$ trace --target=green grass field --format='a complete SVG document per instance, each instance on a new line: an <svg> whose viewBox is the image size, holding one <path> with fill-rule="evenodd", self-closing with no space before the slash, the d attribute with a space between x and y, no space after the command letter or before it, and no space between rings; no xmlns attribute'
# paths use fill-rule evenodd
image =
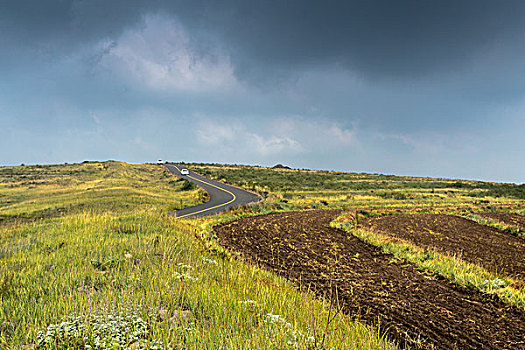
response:
<svg viewBox="0 0 525 350"><path fill-rule="evenodd" d="M178 220L167 215L168 211L204 201L203 193L168 174L160 165L135 165L118 162L89 162L84 164L0 167L0 349L232 349L316 349L396 349L393 344L375 329L341 314L336 305L317 300L307 291L300 292L285 280L232 257L205 237L212 223L241 215L253 215L245 208L210 219L196 220Z"/></svg>
<svg viewBox="0 0 525 350"><path fill-rule="evenodd" d="M191 168L204 175L228 183L244 187L258 192L266 197L266 202L283 209L363 208L416 207L446 206L507 205L512 204L516 205L525 202L525 185L504 184L474 181L397 176L389 175L284 169L277 169L236 165L190 164Z"/></svg>
<svg viewBox="0 0 525 350"><path fill-rule="evenodd" d="M444 210L471 216L480 210L523 210L524 186L467 181L346 173L205 164L191 164L186 166L204 175L260 192L267 200L212 217L192 220L178 220L168 215L170 211L205 201L205 193L168 173L161 165L137 165L111 161L64 165L0 167L0 349L308 349L397 349L395 345L376 329L342 314L336 304L316 299L306 291L300 292L286 280L237 259L218 245L210 233L214 224L244 216L283 210L338 208L361 208L363 215L383 215L379 209L405 207L401 212ZM436 254L428 258L428 252L365 232L349 230L355 235L425 269L445 276L456 283L498 294L507 302L523 306L524 292L483 284L484 280L496 280L500 277ZM351 219L342 217L337 223L346 225Z"/></svg>

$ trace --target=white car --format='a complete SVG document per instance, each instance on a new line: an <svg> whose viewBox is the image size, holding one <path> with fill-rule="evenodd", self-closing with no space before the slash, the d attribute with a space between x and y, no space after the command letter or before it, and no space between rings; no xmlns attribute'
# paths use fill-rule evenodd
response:
<svg viewBox="0 0 525 350"><path fill-rule="evenodd" d="M184 167L181 171L181 175L189 175L189 170L185 168Z"/></svg>

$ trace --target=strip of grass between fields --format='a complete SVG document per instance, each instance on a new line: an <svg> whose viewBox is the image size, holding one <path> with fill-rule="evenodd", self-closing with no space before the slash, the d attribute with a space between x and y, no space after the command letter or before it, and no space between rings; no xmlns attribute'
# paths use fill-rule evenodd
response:
<svg viewBox="0 0 525 350"><path fill-rule="evenodd" d="M454 283L469 288L475 288L484 293L498 295L505 303L525 309L525 291L522 281L515 280L507 276L492 273L479 266L465 262L457 257L440 253L434 250L423 249L403 240L386 236L378 233L362 229L356 227L353 213L346 212L334 220L330 225L344 230L349 233L372 245L382 248L386 252L392 254L395 258L415 264L418 269L442 276Z"/></svg>
<svg viewBox="0 0 525 350"><path fill-rule="evenodd" d="M466 215L462 215L464 218L469 219L483 225L489 226L497 229L501 231L513 234L521 237L525 237L525 231L516 226L507 224L497 220L489 218L484 218L479 216L475 214L468 214Z"/></svg>

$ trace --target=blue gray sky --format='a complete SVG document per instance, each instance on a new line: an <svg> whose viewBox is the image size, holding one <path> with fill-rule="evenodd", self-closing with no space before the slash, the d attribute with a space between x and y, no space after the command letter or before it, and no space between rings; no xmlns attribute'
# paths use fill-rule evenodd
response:
<svg viewBox="0 0 525 350"><path fill-rule="evenodd" d="M9 0L0 2L0 164L9 165L115 159L131 162L150 162L158 159L262 165L287 164L291 167L525 183L525 1L310 1L306 0L272 1L48 0Z"/></svg>

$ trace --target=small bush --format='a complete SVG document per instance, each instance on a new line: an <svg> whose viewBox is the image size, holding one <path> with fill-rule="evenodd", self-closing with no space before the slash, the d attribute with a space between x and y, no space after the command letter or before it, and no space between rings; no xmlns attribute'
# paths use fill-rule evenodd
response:
<svg viewBox="0 0 525 350"><path fill-rule="evenodd" d="M185 180L181 188L182 191L187 191L196 189L198 187L193 183L189 181Z"/></svg>

